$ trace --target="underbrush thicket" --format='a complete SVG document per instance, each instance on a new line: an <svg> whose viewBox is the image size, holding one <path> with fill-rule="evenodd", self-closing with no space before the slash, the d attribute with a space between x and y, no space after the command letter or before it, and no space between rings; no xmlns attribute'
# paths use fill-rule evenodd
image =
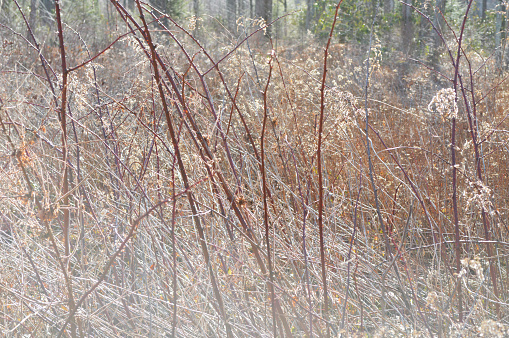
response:
<svg viewBox="0 0 509 338"><path fill-rule="evenodd" d="M169 29L153 24L150 10L132 15L118 7L118 21L122 14L127 23L103 43L96 42L91 52L77 32L64 25L60 34L65 44L30 46L23 38L27 28L20 25L1 30L0 127L0 235L0 332L7 336L177 336L325 336L328 330L332 336L507 336L509 319L508 138L507 102L509 89L493 60L465 46L458 67L445 52L440 60L442 74L404 59L379 60L381 45L374 43L368 56L365 46L332 43L328 50L327 76L323 87L324 43L309 38L301 44L283 44L277 48L258 31L248 42L227 44L214 41L204 50L186 29L168 22ZM118 41L91 62L69 72L60 63L65 56L68 70L93 57L118 37ZM323 120L321 148L322 186L318 180L319 120ZM458 41L452 35L447 41L455 62ZM323 204L323 243L319 231L319 204ZM366 110L368 114L369 156L366 144ZM326 272L327 306L324 295L323 266ZM369 83L365 79L369 59Z"/></svg>

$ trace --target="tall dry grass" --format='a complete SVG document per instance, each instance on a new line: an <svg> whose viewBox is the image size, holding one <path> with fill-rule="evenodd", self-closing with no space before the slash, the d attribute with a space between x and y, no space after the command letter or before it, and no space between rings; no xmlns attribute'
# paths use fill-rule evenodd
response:
<svg viewBox="0 0 509 338"><path fill-rule="evenodd" d="M308 38L303 45L287 44L276 48L258 32L240 42L211 42L206 49L188 28L171 21L168 28L157 24L153 11L141 3L133 14L114 2L117 20L124 23L107 41L90 52L83 38L64 22L59 31L60 43L46 46L25 38L26 26L4 27L0 86L1 154L0 330L4 336L251 336L358 336L508 336L508 256L507 85L492 61L466 48L460 50L461 63L455 62L459 41L445 37L452 56L441 59L442 75L416 63L380 60L380 45L374 42L370 47L331 43L328 50L327 74L323 82L325 44ZM323 245L320 241L319 221L322 214Z"/></svg>

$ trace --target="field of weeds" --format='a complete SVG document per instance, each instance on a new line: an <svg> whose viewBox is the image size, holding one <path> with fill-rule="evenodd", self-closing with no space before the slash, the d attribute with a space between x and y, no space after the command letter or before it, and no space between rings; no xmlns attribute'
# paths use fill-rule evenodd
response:
<svg viewBox="0 0 509 338"><path fill-rule="evenodd" d="M20 17L0 29L0 333L7 337L251 337L346 337L509 336L509 274L508 85L493 59L461 46L462 40L451 35L439 61L441 70L397 56L390 60L381 59L383 45L374 38L368 47L306 37L299 42L276 43L263 36L263 25L254 24L232 44L220 35L201 46L205 33L169 20L158 23L152 11L142 5L133 13L116 4L117 29L100 41L79 33L56 15L57 39L52 43L41 43Z"/></svg>

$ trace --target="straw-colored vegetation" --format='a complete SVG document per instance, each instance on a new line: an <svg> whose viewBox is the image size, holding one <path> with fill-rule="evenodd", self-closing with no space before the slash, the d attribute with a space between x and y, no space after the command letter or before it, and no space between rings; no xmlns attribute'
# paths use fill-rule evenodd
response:
<svg viewBox="0 0 509 338"><path fill-rule="evenodd" d="M1 29L0 64L0 331L3 336L177 337L358 336L459 336L508 337L509 303L508 154L507 83L495 60L466 45L457 59L458 41L450 32L443 36L452 52L439 55L440 74L402 56L384 60L382 44L374 34L369 44L329 42L306 34L300 42L268 40L261 29L245 42L244 38L261 26L259 21L244 21L245 34L229 43L225 31L205 32L217 23L191 19L157 25L147 5L127 11L111 6L117 29L100 36L64 23L58 29L58 37L45 44L30 36L20 14ZM327 64L324 59L324 46L328 46ZM33 32L38 37L48 27Z"/></svg>

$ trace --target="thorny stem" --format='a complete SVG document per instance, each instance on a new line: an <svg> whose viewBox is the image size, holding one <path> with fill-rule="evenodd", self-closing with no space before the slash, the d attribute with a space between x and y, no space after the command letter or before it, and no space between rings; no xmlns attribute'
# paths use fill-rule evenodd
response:
<svg viewBox="0 0 509 338"><path fill-rule="evenodd" d="M173 276L172 284L173 286L173 304L172 327L172 333L171 337L176 337L175 333L177 324L177 275L178 271L177 269L176 238L175 234L176 212L176 203L177 201L175 197L175 156L174 158L172 168L172 193L173 197L172 206L171 232L172 250Z"/></svg>
<svg viewBox="0 0 509 338"><path fill-rule="evenodd" d="M350 275L351 259L351 255L355 238L357 227L358 229L357 222L357 215L359 203L360 198L362 189L362 169L359 175L359 187L357 196L354 208L353 217L353 229L350 241L350 244L347 257L348 264L347 269L347 278L345 295L345 299L343 303L343 306L341 320L340 330L344 330L345 321L346 315L346 309L348 301L349 292L350 284Z"/></svg>
<svg viewBox="0 0 509 338"><path fill-rule="evenodd" d="M456 262L456 269L459 279L457 288L458 292L458 304L459 322L463 322L462 288L462 284L460 280L461 260L461 253L460 238L459 223L457 201L457 179L456 156L456 117L452 117L451 150L452 172L452 187L453 191L452 196L453 211L455 231L455 240Z"/></svg>
<svg viewBox="0 0 509 338"><path fill-rule="evenodd" d="M67 68L66 56L61 17L60 2L59 0L55 0L55 10L58 32L61 60L62 82L61 105L58 112L62 131L62 155L63 175L62 179L63 211L63 224L62 228L64 240L64 263L67 269L69 269L70 251L69 233L70 231L69 178L69 171L67 163L68 159L67 134L66 114L68 83L68 76L69 72ZM69 312L72 313L75 309L74 298L72 292L72 281L69 280L68 288L69 296ZM68 316L72 318L71 327L71 334L74 338L76 334L76 325L73 316Z"/></svg>
<svg viewBox="0 0 509 338"><path fill-rule="evenodd" d="M63 214L64 212L64 224L63 228L64 240L64 247L66 259L67 261L70 253L69 238L69 197L67 193L69 192L68 179L68 170L67 163L68 159L66 117L67 96L68 84L68 75L69 73L67 68L65 48L63 36L62 21L61 23L59 0L55 1L56 17L60 49L62 76L62 85L61 104L58 112L62 130L62 162L64 167L63 171L62 186L62 194L64 197L63 201L64 207Z"/></svg>
<svg viewBox="0 0 509 338"><path fill-rule="evenodd" d="M463 83L462 76L458 75L461 91L467 114L469 125L470 135L473 142L475 166L477 178L479 182L483 182L482 165L481 167L482 157L482 145L478 140L479 128L478 130L477 104L475 97L473 74L470 61L465 53L464 54L469 68L470 86L471 97L472 103L472 107L468 104L468 100L465 87ZM499 299L499 292L497 284L497 267L493 262L493 250L490 241L490 222L484 206L482 206L481 213L486 243L487 253L489 258L490 272L490 276L493 284L495 299L495 310L498 318L500 321L501 317Z"/></svg>
<svg viewBox="0 0 509 338"><path fill-rule="evenodd" d="M168 202L167 200L160 202L152 207L145 213L139 217L132 223L128 234L122 242L119 247L110 257L108 261L104 266L103 271L98 280L94 283L92 287L85 292L71 312L61 328L57 338L61 337L70 321L72 321L76 312L81 306L86 299L104 280L108 274L110 269L114 263L117 257L125 248L130 239L135 235L135 232L138 227L139 223L153 211L162 205Z"/></svg>
<svg viewBox="0 0 509 338"><path fill-rule="evenodd" d="M287 140L285 140L290 150L293 159L295 171L297 177L298 189L301 201L303 211L302 230L302 250L304 258L304 267L305 271L304 273L305 285L304 290L306 294L309 308L309 334L311 338L313 335L313 326L312 305L310 283L309 279L308 254L306 244L306 223L308 214L307 197L305 201L305 199L302 191L301 182L298 171L297 162L294 151L290 145ZM308 185L307 192L309 196L309 183Z"/></svg>
<svg viewBox="0 0 509 338"><path fill-rule="evenodd" d="M318 220L320 249L320 255L322 274L323 300L323 316L326 322L328 322L328 300L327 277L325 262L325 247L323 231L324 200L323 193L324 187L323 187L322 152L322 147L323 129L325 110L325 87L327 71L327 67L328 53L334 30L337 20L339 10L342 0L340 0L336 6L335 10L334 19L331 28L326 46L324 50L324 62L321 89L321 95L320 114L318 130L317 162L319 196L318 207ZM327 327L326 337L330 337L330 327L328 324Z"/></svg>
<svg viewBox="0 0 509 338"><path fill-rule="evenodd" d="M167 104L163 86L159 73L155 47L152 41L150 31L146 22L144 16L140 1L136 1L140 17L143 23L145 29L143 33L145 40L150 47L151 55L151 60L154 76L158 89L166 119L168 129L183 182L186 190L189 203L191 208L193 220L200 239L200 243L205 262L209 271L209 275L216 300L218 303L220 314L225 325L226 331L228 338L233 337L233 333L225 310L223 300L217 284L215 274L211 263L204 232L192 192L189 188L189 184L186 170L181 157L179 145L175 133L169 110ZM190 114L186 109L185 114Z"/></svg>
<svg viewBox="0 0 509 338"><path fill-rule="evenodd" d="M370 181L374 196L376 210L380 226L382 231L385 244L386 256L389 261L392 257L392 253L389 241L380 209L376 185L374 180L372 159L371 158L371 150L372 144L369 135L369 122L368 99L368 94L370 70L370 58L372 43L374 22L378 13L378 3L371 27L369 45L366 61L366 72L364 105L365 113L365 123L366 145ZM385 307L385 283L382 283L382 317L383 325L385 325L386 308Z"/></svg>
<svg viewBox="0 0 509 338"><path fill-rule="evenodd" d="M458 276L458 315L460 324L463 320L463 311L462 288L460 273L461 267L461 247L459 242L460 238L459 222L457 202L457 176L456 153L456 112L453 112L451 131L451 145L452 183L453 194L452 196L453 212L455 232L456 268ZM462 41L466 22L470 8L474 0L470 0L466 9L460 32L460 36L457 42L458 46L456 57L456 62L453 64L454 68L453 86L455 94L455 102L458 102L458 88L459 68L461 55Z"/></svg>
<svg viewBox="0 0 509 338"><path fill-rule="evenodd" d="M175 107L181 116L187 118L191 127L189 131L197 136L193 140L203 159L206 163L214 160L214 157L207 143L201 133L192 115L187 113L188 108L172 76L164 63L156 51L154 55L171 85L174 94L184 110L185 114L181 111L180 105L176 105ZM247 238L252 245L252 251L263 275L267 272L260 255L260 250L257 244L258 241L241 212L234 195L228 186L225 179L218 167L214 172L219 179L219 183L226 195L237 217L247 234ZM291 337L292 335L291 329L285 316L282 316L283 312L278 300L276 298L275 302L276 312L279 313L286 336ZM125 22L130 21L141 31L143 31L136 22L117 1L114 4L119 12L123 15ZM242 115L223 80L226 89L242 119ZM179 42L170 31L166 29L167 33L171 35L183 51L187 54ZM211 171L207 165L207 171L212 182L214 182L214 178ZM137 39L149 59L153 59L143 47L140 40ZM200 77L203 77L192 63L191 64L194 68ZM253 141L250 137L255 153L257 154ZM163 80L162 82L166 89L169 90ZM246 131L249 135L248 127L245 124ZM182 28L181 28L186 34L190 34ZM270 198L270 192L268 189L267 193ZM218 71L222 79L222 73ZM197 40L193 39L197 44ZM209 90L205 87L205 91ZM185 122L186 127L189 127Z"/></svg>
<svg viewBox="0 0 509 338"><path fill-rule="evenodd" d="M268 285L271 301L273 328L273 334L275 338L277 335L277 325L276 327L277 316L275 308L274 276L273 275L272 260L270 246L270 232L268 216L267 193L268 188L267 188L265 164L265 134L268 110L267 95L272 73L272 65L273 55L271 55L271 59L269 61L269 73L263 94L264 104L264 111L261 135L260 137L261 151L260 150L261 157L261 166L262 182L263 196L264 218L265 238L267 250L269 282Z"/></svg>

